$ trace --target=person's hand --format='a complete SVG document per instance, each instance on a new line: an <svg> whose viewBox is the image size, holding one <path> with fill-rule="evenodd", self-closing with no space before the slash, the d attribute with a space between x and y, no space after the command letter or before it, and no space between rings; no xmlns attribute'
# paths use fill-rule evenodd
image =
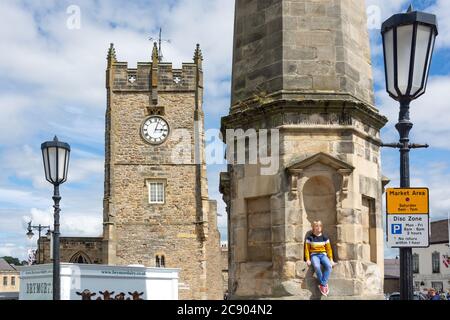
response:
<svg viewBox="0 0 450 320"><path fill-rule="evenodd" d="M306 262L308 266L311 266L311 262L312 261L308 260Z"/></svg>
<svg viewBox="0 0 450 320"><path fill-rule="evenodd" d="M331 261L331 266L333 267L337 265L337 263L333 261Z"/></svg>

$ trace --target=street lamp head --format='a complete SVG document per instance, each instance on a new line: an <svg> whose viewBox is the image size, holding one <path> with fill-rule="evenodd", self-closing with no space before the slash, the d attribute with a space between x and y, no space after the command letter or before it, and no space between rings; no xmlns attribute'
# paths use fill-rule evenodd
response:
<svg viewBox="0 0 450 320"><path fill-rule="evenodd" d="M68 168L69 162L70 152L70 148L69 144L59 141L56 135L53 141L44 142L41 146L42 153L46 180L56 186L64 183L67 179Z"/></svg>
<svg viewBox="0 0 450 320"><path fill-rule="evenodd" d="M34 234L31 230L29 230L26 235L27 235L28 238L31 239L33 238Z"/></svg>
<svg viewBox="0 0 450 320"><path fill-rule="evenodd" d="M412 101L425 93L431 61L435 43L435 39L438 34L437 20L435 15L423 12L413 11L411 5L407 12L393 15L383 23L381 32L383 39L384 58L386 78L386 90L393 99L400 101Z"/></svg>
<svg viewBox="0 0 450 320"><path fill-rule="evenodd" d="M34 235L34 232L33 234L31 223L32 225L32 221L31 220L28 224L27 230L28 232L26 234L29 239L32 239Z"/></svg>

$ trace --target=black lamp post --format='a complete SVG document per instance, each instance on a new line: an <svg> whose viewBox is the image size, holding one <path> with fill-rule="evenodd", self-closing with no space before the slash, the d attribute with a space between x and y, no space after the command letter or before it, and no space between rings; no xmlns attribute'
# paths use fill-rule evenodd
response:
<svg viewBox="0 0 450 320"><path fill-rule="evenodd" d="M60 255L59 251L60 243L59 239L60 233L60 208L59 204L61 199L59 192L59 186L64 183L67 179L70 151L70 146L66 143L58 141L58 138L55 136L54 140L46 142L41 145L46 180L54 185L54 193L53 197L54 203L54 219L53 240L53 300L60 300Z"/></svg>
<svg viewBox="0 0 450 320"><path fill-rule="evenodd" d="M413 126L409 115L410 103L425 93L436 36L438 35L437 20L435 15L416 11L410 6L407 12L394 15L383 23L382 30L386 79L386 88L389 95L400 103L399 121L396 128L400 136L399 143L385 144L381 146L400 149L400 188L410 188L409 154L411 149L422 148L427 148L429 145L410 144L409 134ZM400 294L402 300L413 300L413 291L412 248L400 248Z"/></svg>
<svg viewBox="0 0 450 320"><path fill-rule="evenodd" d="M41 251L40 245L41 233L42 231L48 229L46 230L50 230L50 226L43 226L40 224L36 226L34 226L33 227L32 222L31 220L28 224L27 232L26 234L30 240L31 239L32 239L34 235L33 230L37 230L38 232L38 254L39 252L38 259L38 264L45 262L44 247L42 247L42 254Z"/></svg>

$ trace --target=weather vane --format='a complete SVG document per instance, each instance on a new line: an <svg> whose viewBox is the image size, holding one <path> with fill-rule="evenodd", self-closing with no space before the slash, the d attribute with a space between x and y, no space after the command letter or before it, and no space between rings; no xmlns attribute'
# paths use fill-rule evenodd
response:
<svg viewBox="0 0 450 320"><path fill-rule="evenodd" d="M171 40L169 39L162 39L162 29L161 27L159 33L159 37L158 39L151 37L150 36L149 40L154 42L158 42L158 58L159 62L162 62L163 58L162 49L162 42L171 43Z"/></svg>

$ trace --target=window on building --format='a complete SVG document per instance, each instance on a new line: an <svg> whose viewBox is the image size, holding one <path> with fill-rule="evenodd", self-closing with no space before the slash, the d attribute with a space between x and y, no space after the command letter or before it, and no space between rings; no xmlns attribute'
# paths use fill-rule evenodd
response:
<svg viewBox="0 0 450 320"><path fill-rule="evenodd" d="M440 273L440 253L435 251L435 252L432 253L432 272L435 273Z"/></svg>
<svg viewBox="0 0 450 320"><path fill-rule="evenodd" d="M11 286L16 286L15 276L12 276L11 279Z"/></svg>
<svg viewBox="0 0 450 320"><path fill-rule="evenodd" d="M155 263L156 267L161 268L165 268L165 256L163 255L157 255L155 259Z"/></svg>
<svg viewBox="0 0 450 320"><path fill-rule="evenodd" d="M414 255L413 253L413 272L415 273L419 273L419 255L415 253Z"/></svg>
<svg viewBox="0 0 450 320"><path fill-rule="evenodd" d="M432 288L434 288L438 293L443 292L443 282L432 282Z"/></svg>
<svg viewBox="0 0 450 320"><path fill-rule="evenodd" d="M165 183L161 181L153 181L149 180L151 181L147 181L147 185L149 194L149 203L152 204L163 204L165 201Z"/></svg>
<svg viewBox="0 0 450 320"><path fill-rule="evenodd" d="M415 281L414 284L414 290L416 291L420 291L420 286L421 282L419 281Z"/></svg>
<svg viewBox="0 0 450 320"><path fill-rule="evenodd" d="M8 277L4 276L3 279L3 286L8 286Z"/></svg>

